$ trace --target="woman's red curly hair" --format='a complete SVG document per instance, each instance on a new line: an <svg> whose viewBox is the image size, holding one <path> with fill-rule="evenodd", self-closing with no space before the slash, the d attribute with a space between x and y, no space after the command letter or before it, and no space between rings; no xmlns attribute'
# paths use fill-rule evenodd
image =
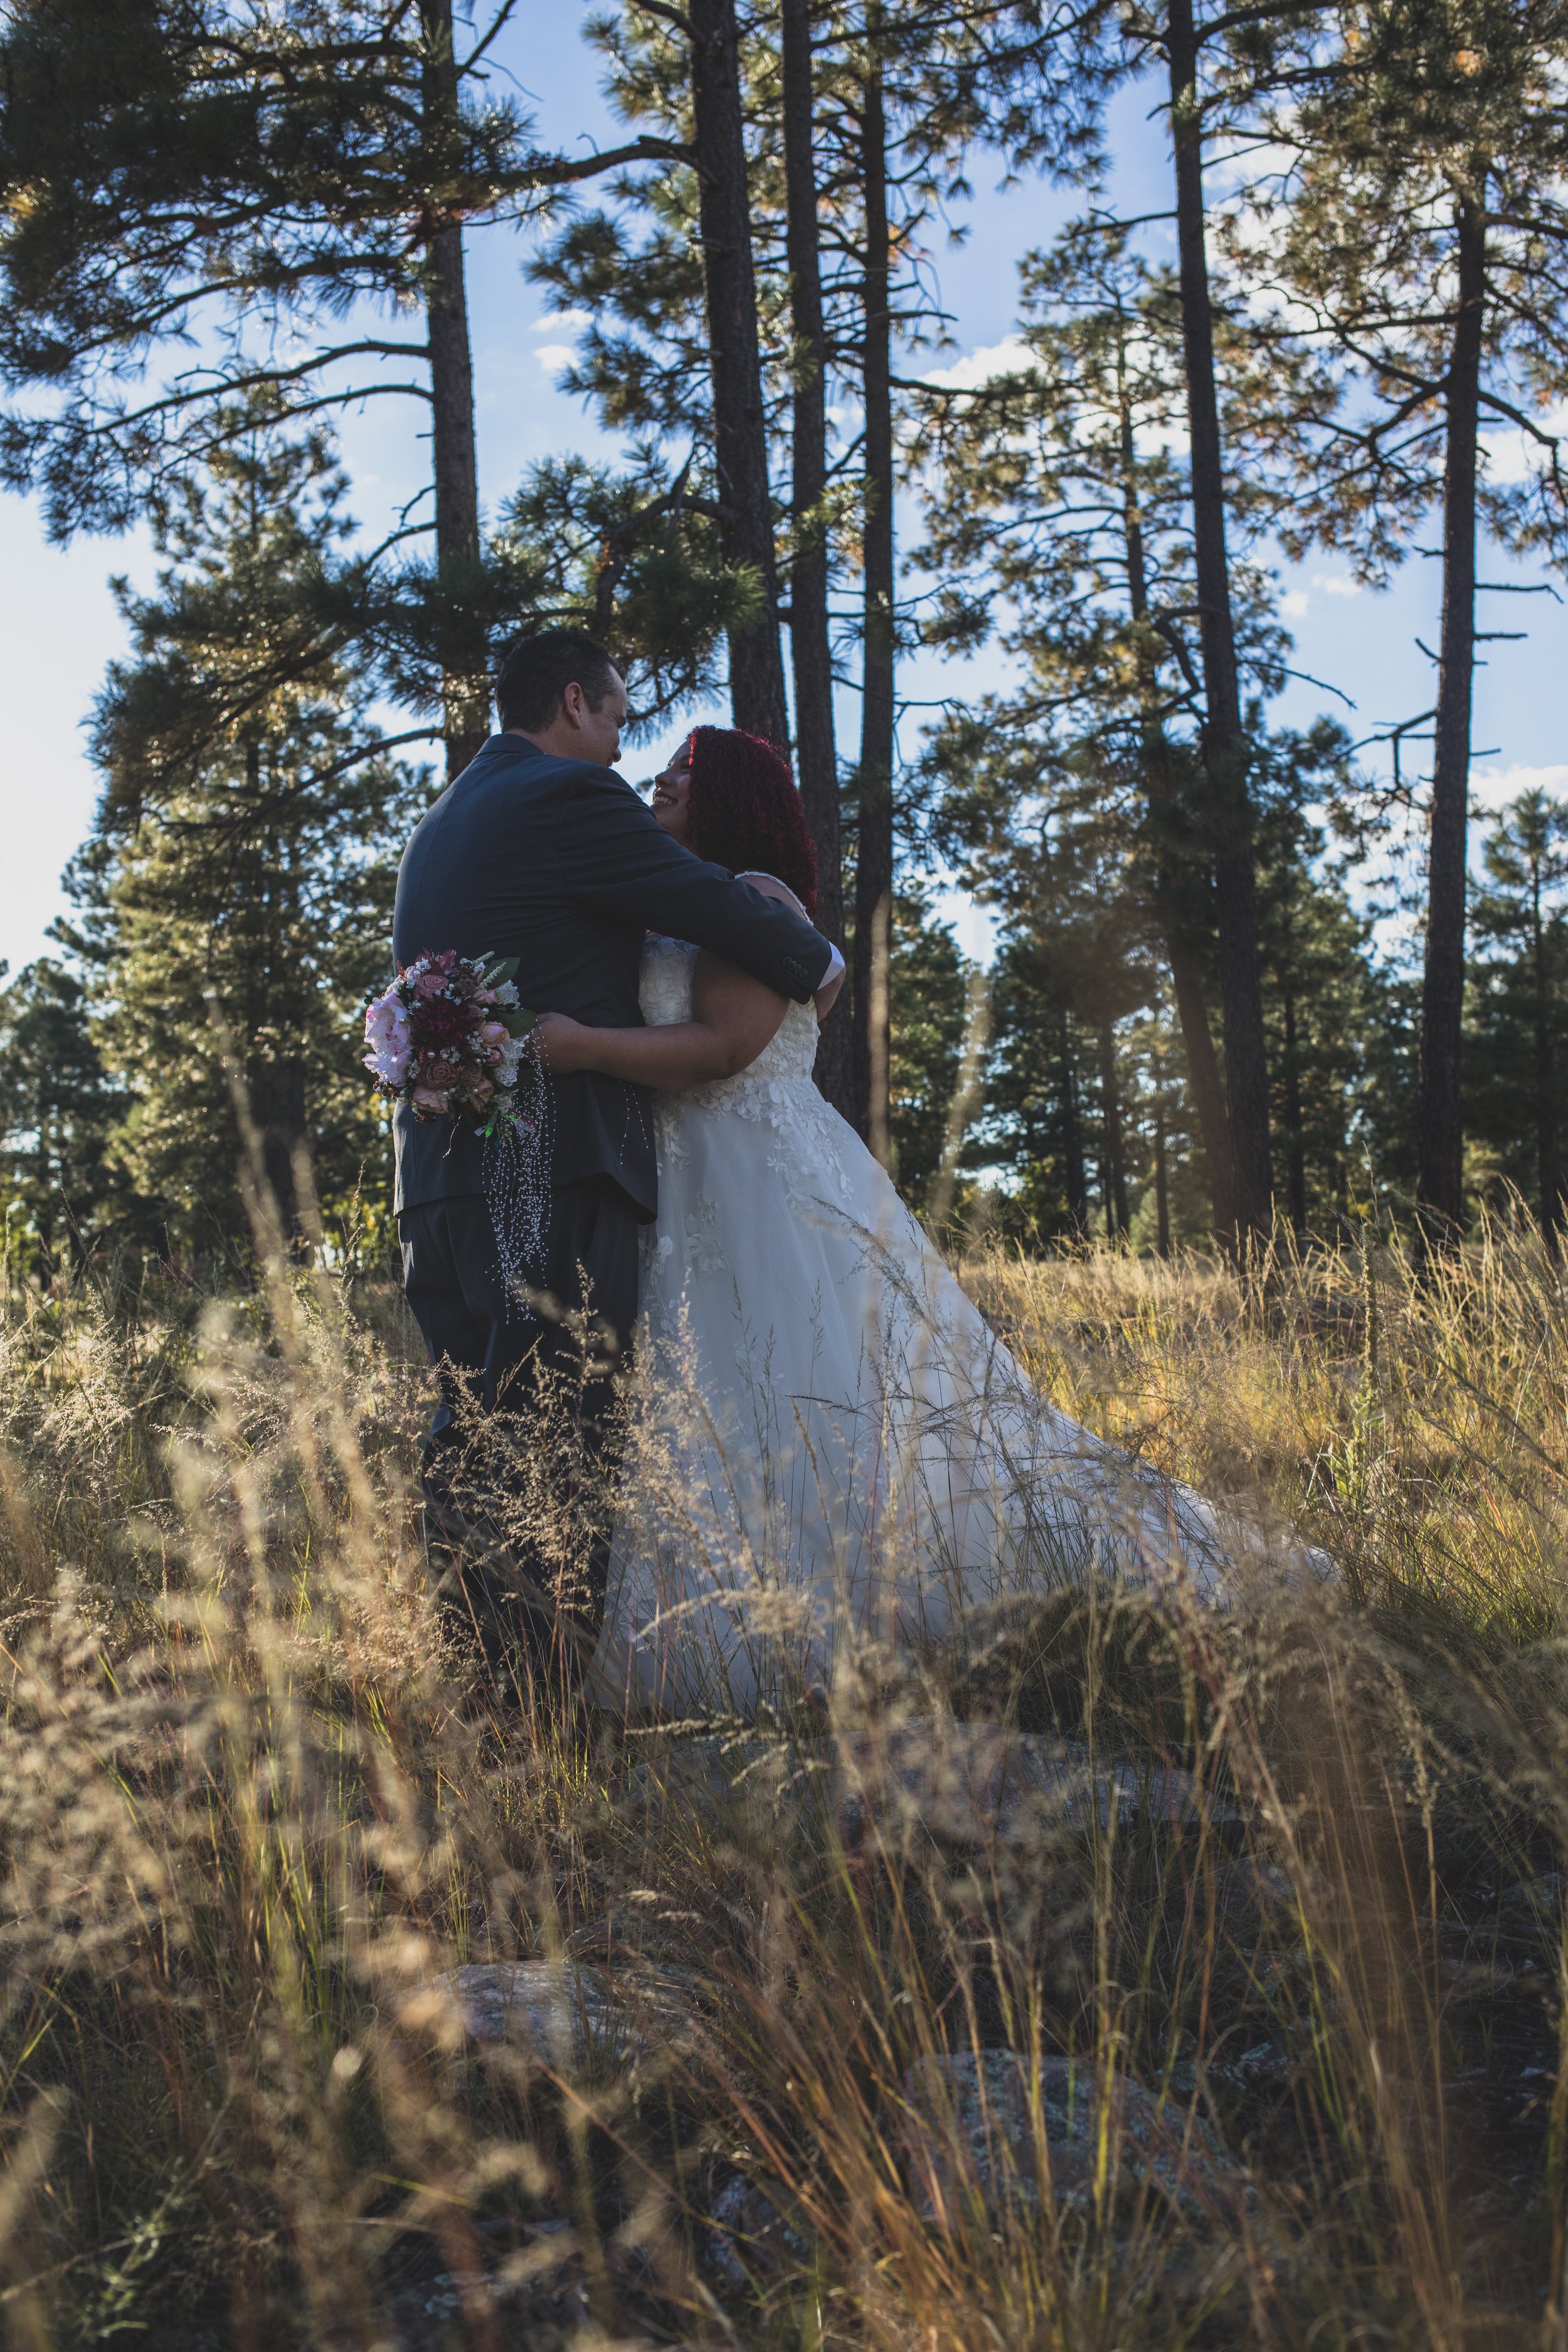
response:
<svg viewBox="0 0 1568 2352"><path fill-rule="evenodd" d="M694 729L689 738L690 772L687 824L689 845L697 856L736 873L757 871L771 874L790 887L810 916L815 914L817 885L816 858L788 761L772 743L743 731L703 725Z"/></svg>

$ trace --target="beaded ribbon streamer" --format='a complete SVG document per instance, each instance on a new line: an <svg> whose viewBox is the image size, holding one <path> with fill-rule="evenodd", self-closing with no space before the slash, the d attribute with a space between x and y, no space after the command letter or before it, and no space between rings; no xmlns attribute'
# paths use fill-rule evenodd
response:
<svg viewBox="0 0 1568 2352"><path fill-rule="evenodd" d="M544 1256L552 1202L553 1122L552 1085L541 1056L518 1040L514 1077L510 1067L505 1074L509 1082L482 1145L481 1166L484 1192L496 1240L505 1300L505 1319L540 1320L537 1300L543 1287Z"/></svg>

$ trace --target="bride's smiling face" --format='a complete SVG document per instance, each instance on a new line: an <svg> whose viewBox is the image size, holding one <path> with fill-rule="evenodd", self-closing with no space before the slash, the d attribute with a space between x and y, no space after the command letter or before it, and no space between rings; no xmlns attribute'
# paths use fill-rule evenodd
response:
<svg viewBox="0 0 1568 2352"><path fill-rule="evenodd" d="M688 830L690 779L690 745L684 740L666 767L656 776L650 806L658 823L676 842L689 847Z"/></svg>

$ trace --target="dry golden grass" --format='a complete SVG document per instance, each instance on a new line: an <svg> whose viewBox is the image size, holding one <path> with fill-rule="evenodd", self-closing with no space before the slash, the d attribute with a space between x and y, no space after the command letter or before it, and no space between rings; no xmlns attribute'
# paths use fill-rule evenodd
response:
<svg viewBox="0 0 1568 2352"><path fill-rule="evenodd" d="M410 1486L425 1379L389 1293L276 1268L251 1296L126 1288L111 1269L5 1301L3 1484L0 2325L26 2352L129 2336L172 2347L705 2344L903 2347L1443 2345L1562 2341L1568 2082L1561 2039L1568 1706L1560 1649L1568 1326L1559 1275L1527 1229L1498 1227L1423 1286L1396 1248L1279 1256L1247 1284L1204 1260L985 1259L965 1279L1055 1402L1199 1485L1295 1522L1345 1565L1342 1590L1287 1589L1223 1616L1094 1593L1016 1612L984 1655L871 1674L842 1660L832 1717L712 1734L492 1718L463 1698L426 1599ZM1026 1732L1068 1770L976 1836L949 1799L974 1757L952 1717ZM471 2040L448 1971L522 1963L553 2023L500 2042ZM1114 1764L1137 1802L1100 1801Z"/></svg>

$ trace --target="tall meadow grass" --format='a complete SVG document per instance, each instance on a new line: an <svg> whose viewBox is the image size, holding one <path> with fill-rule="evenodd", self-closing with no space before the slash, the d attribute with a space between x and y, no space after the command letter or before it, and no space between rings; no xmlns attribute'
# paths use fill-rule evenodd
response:
<svg viewBox="0 0 1568 2352"><path fill-rule="evenodd" d="M427 1597L415 1485L428 1376L391 1284L291 1265L272 1250L249 1289L98 1264L5 1298L0 1443L0 2327L26 2351L124 2339L193 2347L688 2345L905 2347L1562 2344L1568 2063L1563 2037L1568 1717L1561 1634L1568 1435L1568 1294L1536 1234L1516 1219L1420 1276L1395 1240L1276 1253L1245 1276L1205 1257L977 1255L963 1278L1048 1400L1165 1470L1332 1555L1341 1575L1259 1581L1231 1609L1091 1585L1022 1598L977 1641L903 1658L839 1656L825 1702L679 1723L496 1706Z"/></svg>

